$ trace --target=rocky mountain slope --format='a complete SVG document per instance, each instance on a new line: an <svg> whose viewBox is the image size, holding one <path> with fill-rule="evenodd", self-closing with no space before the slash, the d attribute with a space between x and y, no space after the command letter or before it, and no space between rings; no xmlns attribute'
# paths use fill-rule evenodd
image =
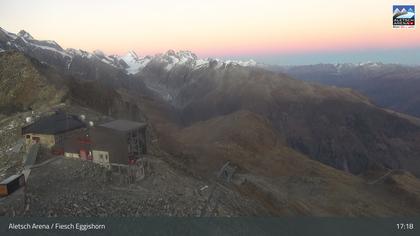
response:
<svg viewBox="0 0 420 236"><path fill-rule="evenodd" d="M29 207L17 208L13 200L0 210L4 215L61 215L65 216L120 215L234 216L255 215L261 216L300 215L331 216L398 216L418 215L420 207L420 196L416 188L419 184L420 166L420 127L412 120L377 107L367 98L352 90L312 84L259 68L250 63L225 62L211 59L200 61L192 53L171 51L148 58L149 62L141 64L143 59L133 53L121 59L97 51L93 53L65 50L70 56L69 60L50 64L23 43L20 50L16 42L24 39L32 44L39 44L25 32L15 35L1 31L0 36L0 47L7 52L0 52L0 74L8 74L1 80L7 88L0 90L0 96L9 98L3 105L14 107L27 86L45 88L46 94L39 90L21 100L23 104L21 109L11 109L6 115L0 116L0 130L5 130L4 134L14 138L1 149L1 171L6 169L10 172L19 168L19 162L12 162L10 157L5 158L3 150L13 150L19 137L19 128L27 114L49 112L58 106L73 112L87 114L98 119L122 118L148 122L150 126L151 159L154 170L149 178L131 185L125 185L117 181L122 177L79 161L63 159L48 163L33 171L33 181L29 182ZM231 181L218 177L221 167L229 161L236 171ZM57 53L49 49L42 49L42 53ZM8 96L8 91L16 91L13 96ZM9 140L0 132L0 139ZM32 73L20 73L21 69Z"/></svg>
<svg viewBox="0 0 420 236"><path fill-rule="evenodd" d="M0 48L3 51L10 51L12 50L21 52L43 63L53 67L63 74L74 76L79 79L92 80L97 80L100 78L103 82L112 83L117 80L128 77L118 59L107 56L102 51L97 51L90 53L82 50L70 49L64 49L55 42L51 40L36 40L27 32L22 30L17 35L0 28Z"/></svg>
<svg viewBox="0 0 420 236"><path fill-rule="evenodd" d="M107 115L112 115L116 117L136 120L145 118L138 109L138 108L132 105L132 101L128 97L124 97L124 93L119 91L119 89L130 87L147 93L146 89L141 81L131 81L120 78L115 78L115 80L92 80L81 78L61 72L54 67L44 64L33 58L20 52L12 51L0 53L0 87L1 91L0 96L0 114L5 115L9 115L18 112L23 112L53 106L63 102L71 104L78 104L101 112Z"/></svg>
<svg viewBox="0 0 420 236"><path fill-rule="evenodd" d="M62 86L54 79L57 75L46 67L41 64L37 61L24 56L23 54L10 52L0 53L0 109L0 114L6 115L18 111L22 111L30 109L35 109L42 106L48 106L60 102L66 94L66 88Z"/></svg>
<svg viewBox="0 0 420 236"><path fill-rule="evenodd" d="M268 120L254 113L247 111L240 111L197 123L183 129L176 136L182 156L190 159L190 165L198 172L210 175L228 160L239 168L236 178L235 188L244 195L256 199L263 205L267 207L273 215L316 215L320 216L337 215L390 215L394 211L398 211L402 214L401 210L415 203L418 207L419 199L413 187L419 183L418 179L408 173L402 172L393 174L384 182L370 184L367 179L340 171L317 162L288 147L287 142L276 135ZM399 199L406 197L412 200L403 203ZM413 183L404 185L405 178ZM398 184L390 179L399 179ZM399 196L394 195L394 190L398 191ZM409 187L405 191L402 185ZM402 203L408 206L399 205Z"/></svg>
<svg viewBox="0 0 420 236"><path fill-rule="evenodd" d="M232 113L241 110L248 110L258 114L270 121L277 134L285 139L289 146L323 163L349 172L358 174L377 166L384 168L406 168L418 175L420 162L417 157L420 152L418 141L420 136L419 127L407 121L380 109L371 104L367 98L350 90L314 85L293 79L281 74L271 73L263 69L231 65L220 70L210 66L197 70L189 70L184 67L177 67L167 74L163 74L158 70L147 68L140 73L138 79L144 80L148 87L153 89L177 109L180 121L183 125L189 125L215 117Z"/></svg>

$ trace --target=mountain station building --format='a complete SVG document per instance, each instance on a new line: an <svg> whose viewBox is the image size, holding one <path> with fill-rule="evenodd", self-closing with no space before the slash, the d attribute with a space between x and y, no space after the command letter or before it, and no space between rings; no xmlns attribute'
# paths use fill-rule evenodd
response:
<svg viewBox="0 0 420 236"><path fill-rule="evenodd" d="M86 133L87 125L76 116L67 114L61 111L57 111L52 115L40 118L37 121L22 128L22 135L24 136L26 144L29 145L36 143L38 143L49 148L62 145L66 139L66 136L70 133Z"/></svg>
<svg viewBox="0 0 420 236"><path fill-rule="evenodd" d="M148 124L125 120L116 120L91 127L74 115L70 115L63 112L57 112L51 116L43 117L32 123L22 128L22 134L25 138L27 146L38 143L47 148L55 155L62 155L66 157L79 158L87 160L91 160L108 168L113 164L127 165L135 163L142 155L147 153L146 130Z"/></svg>
<svg viewBox="0 0 420 236"><path fill-rule="evenodd" d="M127 165L132 164L143 155L147 153L146 128L148 124L125 120L115 120L110 122L95 126L90 129L90 137L92 141L92 153L93 161L101 164L109 168L110 168L111 163Z"/></svg>

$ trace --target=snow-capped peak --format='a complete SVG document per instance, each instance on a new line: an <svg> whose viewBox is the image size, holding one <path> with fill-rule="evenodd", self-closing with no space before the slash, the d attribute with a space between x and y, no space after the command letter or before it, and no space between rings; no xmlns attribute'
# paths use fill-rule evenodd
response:
<svg viewBox="0 0 420 236"><path fill-rule="evenodd" d="M148 56L141 58L137 55L137 53L133 51L129 51L127 54L119 58L126 63L128 67L126 69L127 73L130 74L134 74L138 72L142 69L150 62L151 58Z"/></svg>
<svg viewBox="0 0 420 236"><path fill-rule="evenodd" d="M126 71L130 74L135 74L139 72L144 68L151 62L161 65L166 71L170 71L174 68L180 66L185 66L194 69L209 67L220 68L225 67L229 65L237 65L246 67L255 66L260 66L257 62L253 60L244 61L234 60L229 60L225 61L218 59L207 58L205 59L199 59L196 54L192 53L191 51L185 50L177 51L173 50L169 50L164 53L151 56L139 57L134 51L130 51L125 55L117 58L123 61L127 64Z"/></svg>
<svg viewBox="0 0 420 236"><path fill-rule="evenodd" d="M165 53L160 55L156 55L157 58L160 58L165 61L172 63L182 63L182 64L189 61L197 60L197 56L193 53L189 51L185 50L183 50L176 52L173 50L169 50Z"/></svg>
<svg viewBox="0 0 420 236"><path fill-rule="evenodd" d="M32 40L34 39L29 33L24 30L22 30L17 34L20 38L21 37L28 40Z"/></svg>
<svg viewBox="0 0 420 236"><path fill-rule="evenodd" d="M190 51L184 50L182 50L176 53L176 55L182 60L180 61L192 60L196 60L198 59L196 55Z"/></svg>
<svg viewBox="0 0 420 236"><path fill-rule="evenodd" d="M129 65L137 62L141 59L140 58L137 54L137 53L133 51L129 51L127 54L119 58L122 60L127 64Z"/></svg>
<svg viewBox="0 0 420 236"><path fill-rule="evenodd" d="M358 64L359 66L370 67L377 67L383 64L378 62L366 61L368 62L362 62Z"/></svg>
<svg viewBox="0 0 420 236"><path fill-rule="evenodd" d="M122 58L125 58L135 60L139 60L139 57L135 51L130 51Z"/></svg>
<svg viewBox="0 0 420 236"><path fill-rule="evenodd" d="M153 61L160 63L166 64L165 69L165 70L169 71L170 70L177 65L193 65L198 58L195 54L189 51L180 51L176 52L173 50L169 50L166 53L162 54L158 54L154 56Z"/></svg>
<svg viewBox="0 0 420 236"><path fill-rule="evenodd" d="M78 49L69 48L65 50L58 44L54 41L48 40L39 40L35 39L26 31L22 30L17 34L10 33L0 27L0 33L6 41L1 50L5 51L13 49L30 53L35 52L37 53L41 51L47 53L58 54L62 56L68 69L75 58L80 57L105 63L119 69L125 69L126 73L131 74L135 74L139 72L152 62L152 64L162 68L168 72L175 68L180 67L188 68L194 70L204 68L225 68L229 65L237 65L246 67L249 66L260 66L254 60L242 61L230 60L226 61L208 58L199 59L196 54L186 50L174 51L176 50L169 50L165 53L141 57L134 51L129 51L125 56L109 55L100 50L95 50L91 53Z"/></svg>
<svg viewBox="0 0 420 236"><path fill-rule="evenodd" d="M171 49L167 51L164 55L171 56L175 56L176 54L174 50Z"/></svg>
<svg viewBox="0 0 420 236"><path fill-rule="evenodd" d="M93 53L95 55L99 57L106 57L105 53L100 50L96 49L98 50L94 50Z"/></svg>
<svg viewBox="0 0 420 236"><path fill-rule="evenodd" d="M94 57L95 57L101 61L102 62L117 68L121 68L121 66L118 62L119 57L118 59L117 57L110 55L111 56L106 55L103 51L99 50L94 50L93 53Z"/></svg>
<svg viewBox="0 0 420 236"><path fill-rule="evenodd" d="M226 63L229 64L234 64L246 67L253 66L257 66L257 62L252 59L245 61L231 60L227 60Z"/></svg>
<svg viewBox="0 0 420 236"><path fill-rule="evenodd" d="M67 53L73 56L77 56L91 58L92 56L92 54L86 51L78 49L69 48L65 50Z"/></svg>

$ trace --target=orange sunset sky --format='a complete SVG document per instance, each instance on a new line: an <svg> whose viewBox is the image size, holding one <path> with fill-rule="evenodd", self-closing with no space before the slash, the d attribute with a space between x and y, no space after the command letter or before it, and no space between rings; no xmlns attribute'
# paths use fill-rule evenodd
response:
<svg viewBox="0 0 420 236"><path fill-rule="evenodd" d="M24 28L37 39L53 39L64 48L77 48L89 51L99 49L109 54L123 54L132 49L140 55L160 53L169 49L194 51L199 57L214 57L239 59L252 58L265 62L284 63L353 62L363 60L409 63L420 63L420 32L416 29L392 29L392 4L407 4L419 6L419 1L377 0L342 0L338 1L318 0L285 1L281 0L214 0L210 1L188 0L161 0L145 1L123 0L114 1L108 0L74 0L70 1L52 0L0 0L0 27L15 33Z"/></svg>

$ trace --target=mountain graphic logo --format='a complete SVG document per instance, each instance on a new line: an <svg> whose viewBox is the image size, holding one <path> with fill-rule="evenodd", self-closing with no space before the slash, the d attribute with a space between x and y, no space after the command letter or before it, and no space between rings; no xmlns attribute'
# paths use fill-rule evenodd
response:
<svg viewBox="0 0 420 236"><path fill-rule="evenodd" d="M394 5L392 9L393 9L393 24L394 28L414 28L415 24L415 6L413 5Z"/></svg>
<svg viewBox="0 0 420 236"><path fill-rule="evenodd" d="M415 14L415 6L413 5L394 5L393 8L393 17L396 18L405 15L410 15L408 16L403 18L414 18Z"/></svg>

